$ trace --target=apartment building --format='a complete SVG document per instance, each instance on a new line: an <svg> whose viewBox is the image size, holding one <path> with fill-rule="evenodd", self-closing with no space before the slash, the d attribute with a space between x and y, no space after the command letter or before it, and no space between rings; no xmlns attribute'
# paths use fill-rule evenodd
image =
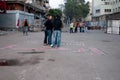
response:
<svg viewBox="0 0 120 80"><path fill-rule="evenodd" d="M93 17L99 16L107 14L112 14L118 12L120 12L120 0L94 0L92 1L93 7L92 5L93 10L92 14L93 12Z"/></svg>
<svg viewBox="0 0 120 80"><path fill-rule="evenodd" d="M26 4L32 5L35 9L37 8L44 12L48 11L50 7L49 4L49 0L7 0L5 1L12 2L22 2Z"/></svg>
<svg viewBox="0 0 120 80"><path fill-rule="evenodd" d="M106 30L106 32L110 33L119 34L120 32L119 26L120 28L119 24L120 26L119 22L120 24L120 0L92 0L92 19L94 23L92 24L95 26L100 26L105 28Z"/></svg>
<svg viewBox="0 0 120 80"><path fill-rule="evenodd" d="M21 26L22 25L22 21L25 19L28 19L29 23L32 25L34 24L34 20L37 19L39 19L41 21L42 19L49 9L49 1L47 0L6 0L6 14L0 14L0 28L17 28ZM19 24L19 25L16 24L20 23Z"/></svg>
<svg viewBox="0 0 120 80"><path fill-rule="evenodd" d="M41 9L46 12L47 11L50 9L49 0L34 0L30 1L32 5L36 6L36 7Z"/></svg>

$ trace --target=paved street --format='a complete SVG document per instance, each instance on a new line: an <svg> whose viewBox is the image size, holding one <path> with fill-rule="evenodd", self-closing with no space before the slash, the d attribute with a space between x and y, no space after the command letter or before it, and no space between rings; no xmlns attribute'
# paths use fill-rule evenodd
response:
<svg viewBox="0 0 120 80"><path fill-rule="evenodd" d="M19 32L14 33L5 35L4 36L0 36L0 59L1 61L5 61L9 60L7 64L10 66L0 66L0 80L120 80L120 35L105 34L103 31L90 31L87 33L75 33L71 34L67 32L63 32L62 35L62 40L61 47L59 48L51 48L48 46L43 46L44 33L42 32L32 32L27 36L23 36L23 34Z"/></svg>

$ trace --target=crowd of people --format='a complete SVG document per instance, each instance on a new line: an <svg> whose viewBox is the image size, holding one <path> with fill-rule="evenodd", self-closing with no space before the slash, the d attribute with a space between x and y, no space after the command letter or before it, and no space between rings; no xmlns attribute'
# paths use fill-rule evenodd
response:
<svg viewBox="0 0 120 80"><path fill-rule="evenodd" d="M88 23L84 21L85 22L77 22L71 21L70 26L70 33L77 33L79 28L79 32L88 32L89 24Z"/></svg>
<svg viewBox="0 0 120 80"><path fill-rule="evenodd" d="M53 20L53 17L50 15L48 15L46 20L44 24L45 28L44 26L44 35L45 33L44 42L44 46L50 46L54 48L56 47L60 47L61 41L61 32L63 27L63 23L60 17L60 16L57 15ZM71 21L70 26L70 33L77 33L78 31L81 32L88 32L89 23L88 25L87 22L83 21L85 22L77 22ZM23 35L28 35L28 29L30 25L29 24L26 18L25 21L24 20L22 27L23 25Z"/></svg>

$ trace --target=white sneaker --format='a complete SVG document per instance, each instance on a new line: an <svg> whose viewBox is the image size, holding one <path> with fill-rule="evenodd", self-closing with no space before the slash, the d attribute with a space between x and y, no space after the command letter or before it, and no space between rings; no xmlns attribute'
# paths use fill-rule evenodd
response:
<svg viewBox="0 0 120 80"><path fill-rule="evenodd" d="M49 45L52 47L53 47L53 44Z"/></svg>

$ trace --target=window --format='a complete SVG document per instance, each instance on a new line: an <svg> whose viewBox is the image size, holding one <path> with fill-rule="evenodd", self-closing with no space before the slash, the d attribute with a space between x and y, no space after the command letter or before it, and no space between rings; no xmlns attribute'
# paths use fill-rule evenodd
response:
<svg viewBox="0 0 120 80"><path fill-rule="evenodd" d="M116 9L116 13L118 11L117 7Z"/></svg>
<svg viewBox="0 0 120 80"><path fill-rule="evenodd" d="M96 13L100 13L100 9L98 9L97 8Z"/></svg>
<svg viewBox="0 0 120 80"><path fill-rule="evenodd" d="M118 7L119 12L120 11L120 7Z"/></svg>
<svg viewBox="0 0 120 80"><path fill-rule="evenodd" d="M107 1L105 0L100 0L103 1Z"/></svg>
<svg viewBox="0 0 120 80"><path fill-rule="evenodd" d="M111 5L113 3L111 2L105 2L105 5Z"/></svg>
<svg viewBox="0 0 120 80"><path fill-rule="evenodd" d="M105 12L111 12L111 9L105 9Z"/></svg>

